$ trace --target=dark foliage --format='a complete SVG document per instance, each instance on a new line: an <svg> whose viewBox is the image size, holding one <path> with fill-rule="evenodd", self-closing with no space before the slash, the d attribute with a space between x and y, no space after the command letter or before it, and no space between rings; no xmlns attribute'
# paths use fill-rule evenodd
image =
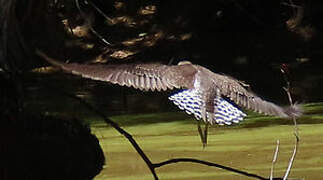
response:
<svg viewBox="0 0 323 180"><path fill-rule="evenodd" d="M104 155L97 138L93 135L88 127L77 120L65 120L44 116L40 117L36 116L24 115L23 124L15 119L11 116L1 118L0 135L0 154L1 158L0 165L0 179L7 180L20 179L18 180L31 179L35 180L52 179L69 179L86 180L91 179L101 171L104 163Z"/></svg>

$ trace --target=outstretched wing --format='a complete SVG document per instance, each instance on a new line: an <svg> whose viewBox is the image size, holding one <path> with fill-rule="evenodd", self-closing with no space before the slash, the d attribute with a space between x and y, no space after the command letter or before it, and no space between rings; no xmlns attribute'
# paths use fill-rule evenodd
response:
<svg viewBox="0 0 323 180"><path fill-rule="evenodd" d="M252 110L256 112L261 113L268 115L272 115L281 117L285 118L290 117L297 117L301 115L302 113L300 108L296 106L289 107L287 108L283 108L271 102L264 100L253 93L249 91L243 87L242 83L235 79L231 77L218 74L215 74L215 78L216 85L220 90L222 95L229 98L236 104L241 107Z"/></svg>
<svg viewBox="0 0 323 180"><path fill-rule="evenodd" d="M155 90L159 91L164 90L176 88L192 88L194 81L194 76L196 69L190 64L169 66L160 64L121 64L107 65L91 64L91 65L72 63L66 63L60 62L54 59L49 57L45 54L39 51L35 52L50 63L61 68L62 69L73 74L92 79L97 80L104 81L123 86L134 87L134 88L147 91L150 90L154 91Z"/></svg>

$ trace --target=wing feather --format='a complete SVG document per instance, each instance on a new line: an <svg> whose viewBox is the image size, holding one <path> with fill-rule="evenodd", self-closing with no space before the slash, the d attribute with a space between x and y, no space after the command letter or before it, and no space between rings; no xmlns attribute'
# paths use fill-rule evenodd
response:
<svg viewBox="0 0 323 180"><path fill-rule="evenodd" d="M153 78L149 79L151 80L151 86L153 92L156 88L156 79L158 78Z"/></svg>
<svg viewBox="0 0 323 180"><path fill-rule="evenodd" d="M162 86L160 78L157 78L156 81L156 87L157 91L158 91L162 90Z"/></svg>
<svg viewBox="0 0 323 180"><path fill-rule="evenodd" d="M64 63L49 57L45 54L38 50L37 49L36 53L43 58L53 65L59 67L65 71L73 74L92 79L97 80L104 81L123 86L133 87L142 90L159 90L157 91L178 88L192 88L194 81L194 75L196 70L192 64L178 65L173 65L171 66L153 63L149 64L115 64L111 65L95 64L90 64Z"/></svg>
<svg viewBox="0 0 323 180"><path fill-rule="evenodd" d="M116 83L120 83L121 86L121 83L117 81L119 76L121 72L120 71L116 71L112 77L111 82L111 83L116 84ZM100 76L96 76L92 74L93 75L88 76L89 78L93 77L91 78L97 78ZM94 79L97 80L99 79Z"/></svg>
<svg viewBox="0 0 323 180"><path fill-rule="evenodd" d="M134 87L139 87L140 85L140 77L133 75L134 79Z"/></svg>
<svg viewBox="0 0 323 180"><path fill-rule="evenodd" d="M140 78L139 83L139 87L138 85L139 89L143 90L141 89L143 89L147 86L145 84L145 80L144 76L139 76L139 80Z"/></svg>
<svg viewBox="0 0 323 180"><path fill-rule="evenodd" d="M231 77L218 74L214 74L213 76L215 76L214 80L216 85L220 90L222 95L229 98L230 99L236 104L244 108L252 110L256 112L261 113L268 115L275 115L281 117L287 117L286 110L283 108L271 102L264 100L248 90L243 87L239 81Z"/></svg>
<svg viewBox="0 0 323 180"><path fill-rule="evenodd" d="M130 87L134 85L134 79L133 75L129 75L129 78L125 78L124 80L128 82L124 84L128 87Z"/></svg>
<svg viewBox="0 0 323 180"><path fill-rule="evenodd" d="M129 83L124 81L126 80L124 76L126 75L124 73L120 71L119 74L119 75L116 80L116 81L119 85L123 86L127 83ZM131 79L129 78L131 77L127 78L127 79Z"/></svg>
<svg viewBox="0 0 323 180"><path fill-rule="evenodd" d="M147 90L151 89L150 81L150 77L145 77L145 90Z"/></svg>
<svg viewBox="0 0 323 180"><path fill-rule="evenodd" d="M111 79L113 75L114 74L110 74L102 81L111 81Z"/></svg>

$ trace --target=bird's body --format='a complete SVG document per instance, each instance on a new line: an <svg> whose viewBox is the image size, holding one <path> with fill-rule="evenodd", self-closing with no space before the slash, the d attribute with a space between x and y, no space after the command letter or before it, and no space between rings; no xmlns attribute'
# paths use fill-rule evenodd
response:
<svg viewBox="0 0 323 180"><path fill-rule="evenodd" d="M216 123L221 125L225 124L229 125L233 123L238 123L247 115L239 109L242 108L249 109L259 113L287 118L301 116L301 110L295 106L291 108L283 108L270 102L264 100L254 94L245 88L243 83L231 77L215 73L201 66L193 64L187 61L181 62L177 65L147 64L96 65L90 65L71 63L67 64L53 59L38 51L38 54L52 64L68 72L87 78L103 81L147 91L162 91L175 88L183 90L169 97L170 100L181 109L190 114L194 114L197 119L201 119L210 124Z"/></svg>

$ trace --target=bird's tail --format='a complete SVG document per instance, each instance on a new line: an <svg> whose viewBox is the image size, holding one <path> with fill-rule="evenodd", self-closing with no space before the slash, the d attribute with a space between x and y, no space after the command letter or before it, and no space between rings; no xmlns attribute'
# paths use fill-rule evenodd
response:
<svg viewBox="0 0 323 180"><path fill-rule="evenodd" d="M206 122L212 125L216 123L220 125L230 125L234 123L239 123L247 115L241 111L241 110L234 106L223 98L222 97L218 97L214 99L214 110L211 112L206 111L206 108L201 96L196 90L190 89L189 90L185 90L177 93L169 97L170 100L182 110L189 114L193 114L197 120L202 119ZM203 113L203 110L207 112ZM205 114L205 116L202 115Z"/></svg>

